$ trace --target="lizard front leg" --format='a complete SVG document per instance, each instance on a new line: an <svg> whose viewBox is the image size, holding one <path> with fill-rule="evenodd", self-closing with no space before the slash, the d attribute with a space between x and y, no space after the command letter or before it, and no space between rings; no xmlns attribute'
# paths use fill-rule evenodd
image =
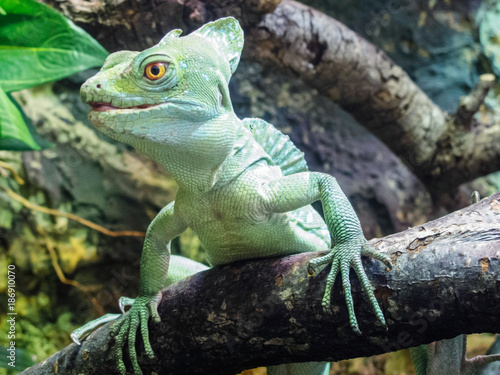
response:
<svg viewBox="0 0 500 375"><path fill-rule="evenodd" d="M128 343L129 355L135 374L142 374L137 358L135 346L137 330L140 329L146 353L151 359L155 356L149 341L148 321L150 317L156 322L160 322L157 308L161 295L160 291L167 283L167 274L169 266L170 252L170 242L187 228L174 212L174 201L160 211L148 228L143 248L140 266L140 285L139 294L132 304L131 308L112 326L111 333L115 338L116 342L114 348L118 370L125 375L126 369L123 359L123 347ZM130 300L124 304L129 305Z"/></svg>
<svg viewBox="0 0 500 375"><path fill-rule="evenodd" d="M361 333L356 319L349 277L350 268L353 268L360 280L363 290L367 296L379 320L385 325L385 319L376 299L367 276L363 268L361 260L362 255L371 257L380 260L391 269L392 265L389 257L377 252L369 245L363 234L360 223L351 205L334 177L322 173L312 172L305 172L287 176L266 184L266 202L271 212L288 212L320 200L322 204L326 223L331 234L334 246L331 252L325 256L312 260L309 265L311 269L324 264L331 263L332 267L327 279L322 305L325 311L329 309L332 289L337 275L340 272L346 303L348 308L350 325L357 334Z"/></svg>

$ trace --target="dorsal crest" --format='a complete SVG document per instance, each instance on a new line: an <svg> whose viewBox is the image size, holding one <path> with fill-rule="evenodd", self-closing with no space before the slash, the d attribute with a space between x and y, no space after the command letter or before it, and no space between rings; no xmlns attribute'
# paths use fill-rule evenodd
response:
<svg viewBox="0 0 500 375"><path fill-rule="evenodd" d="M243 126L251 132L256 141L272 159L274 165L279 166L285 176L296 173L309 171L304 157L304 153L299 150L293 143L288 136L284 134L269 123L261 119L255 118L247 118L242 120Z"/></svg>

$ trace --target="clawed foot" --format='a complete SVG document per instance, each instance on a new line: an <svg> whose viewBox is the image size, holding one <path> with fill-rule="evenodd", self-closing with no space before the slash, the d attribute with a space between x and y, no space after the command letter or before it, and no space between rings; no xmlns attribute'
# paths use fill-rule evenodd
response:
<svg viewBox="0 0 500 375"><path fill-rule="evenodd" d="M121 374L126 374L126 368L123 359L123 347L128 341L129 355L135 375L142 375L142 371L139 366L135 347L137 330L140 328L143 341L144 341L145 351L149 358L154 358L154 354L149 340L148 321L150 316L154 322L160 322L161 320L157 312L157 308L160 297L159 295L154 297L139 297L135 300L127 297L121 297L119 301L119 307L123 314L107 314L86 324L72 332L71 337L76 344L80 346L80 339L87 333L93 330L100 325L118 319L111 327L111 336L115 337L115 342L113 350L113 354L117 361L117 367ZM131 306L129 311L125 313L125 307Z"/></svg>
<svg viewBox="0 0 500 375"><path fill-rule="evenodd" d="M350 281L349 276L350 268L353 268L361 282L362 287L372 306L379 321L385 326L386 324L382 311L375 297L370 283L362 265L361 256L368 256L384 263L388 268L392 268L392 264L389 257L378 252L370 246L364 238L360 237L334 246L333 250L328 254L319 258L314 259L309 262L309 271L314 272L316 268L330 262L332 266L326 282L326 287L322 303L322 307L325 312L329 310L331 298L331 293L337 274L340 272L342 280L342 284L348 309L350 325L355 333L362 335L355 315Z"/></svg>
<svg viewBox="0 0 500 375"><path fill-rule="evenodd" d="M150 317L157 323L161 321L157 311L159 299L159 295L154 297L144 297L140 296L134 300L125 297L120 299L120 308L123 312L125 306L131 306L131 308L118 320L111 326L111 335L115 337L114 352L114 356L117 361L117 367L121 374L125 375L126 367L123 358L123 346L128 343L129 355L135 375L142 375L142 371L139 365L135 346L137 330L140 328L141 335L144 343L146 355L150 358L154 358L154 353L151 346L149 338L148 322Z"/></svg>
<svg viewBox="0 0 500 375"><path fill-rule="evenodd" d="M72 340L75 344L80 345L81 343L80 341L83 336L92 331L96 328L101 325L117 319L123 315L119 314L109 314L109 313L92 321L87 323L81 327L73 331L70 336ZM125 307L133 305L134 299L126 297L121 297L119 300L119 306L122 314L125 314Z"/></svg>

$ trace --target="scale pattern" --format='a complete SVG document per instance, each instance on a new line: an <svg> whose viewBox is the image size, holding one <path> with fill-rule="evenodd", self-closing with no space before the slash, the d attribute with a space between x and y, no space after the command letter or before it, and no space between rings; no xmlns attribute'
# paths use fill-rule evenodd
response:
<svg viewBox="0 0 500 375"><path fill-rule="evenodd" d="M278 130L271 124L259 118L247 118L242 120L242 124L252 133L253 137L257 142L271 158L274 164L279 166L285 176L296 173L308 171L307 163L304 157L304 153L299 150L292 142L289 137Z"/></svg>

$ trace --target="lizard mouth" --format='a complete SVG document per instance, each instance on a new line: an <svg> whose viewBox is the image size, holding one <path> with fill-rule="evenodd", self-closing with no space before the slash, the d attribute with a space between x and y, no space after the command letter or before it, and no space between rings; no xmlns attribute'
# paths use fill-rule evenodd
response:
<svg viewBox="0 0 500 375"><path fill-rule="evenodd" d="M91 111L103 112L115 110L130 110L143 109L153 107L158 105L160 104L144 104L136 106L126 107L115 107L110 104L111 103L99 102L90 102L88 103L91 107Z"/></svg>

